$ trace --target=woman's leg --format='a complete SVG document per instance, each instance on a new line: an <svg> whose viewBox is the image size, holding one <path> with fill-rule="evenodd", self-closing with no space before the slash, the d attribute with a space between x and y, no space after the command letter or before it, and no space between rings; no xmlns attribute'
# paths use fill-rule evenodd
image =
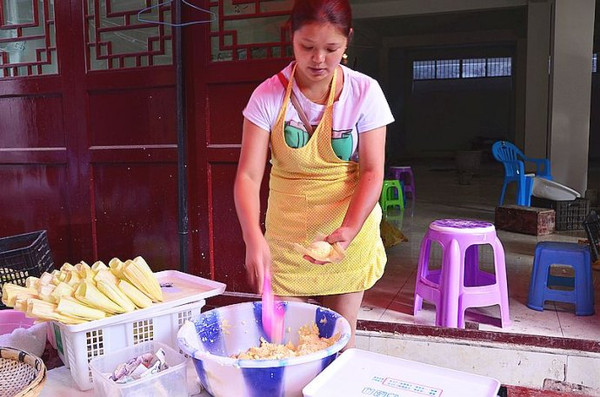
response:
<svg viewBox="0 0 600 397"><path fill-rule="evenodd" d="M349 322L351 329L351 336L349 341L343 350L355 347L355 337L358 313L363 299L364 291L357 292L343 294L323 296L322 301L323 306L332 309L344 317Z"/></svg>

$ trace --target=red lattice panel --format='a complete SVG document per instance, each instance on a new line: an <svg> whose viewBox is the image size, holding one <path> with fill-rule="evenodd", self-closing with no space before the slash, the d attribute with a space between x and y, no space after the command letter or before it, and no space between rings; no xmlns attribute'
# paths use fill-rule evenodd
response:
<svg viewBox="0 0 600 397"><path fill-rule="evenodd" d="M119 10L118 4L122 9L122 0L85 0L85 9L87 56L87 70L98 69L115 69L133 67L154 66L157 56L169 56L172 65L173 52L166 44L172 41L171 28L168 24L173 22L170 2L146 12L145 17L156 15L156 23L138 21L139 8L128 10ZM146 49L142 51L134 51L130 49L123 49L117 50L111 38L119 37L132 41L143 41L133 36L139 36L144 32L153 32L143 39ZM159 4L150 0L145 0L144 8ZM102 61L103 67L98 67L98 61Z"/></svg>
<svg viewBox="0 0 600 397"><path fill-rule="evenodd" d="M42 2L41 9L39 1L31 1L31 21L20 23L9 23L5 2L0 2L0 31L10 31L8 35L0 35L0 49L4 46L5 50L0 50L0 78L9 77L23 77L36 75L49 74L42 66L51 65L56 54L54 20L54 10L47 0ZM29 47L43 42L43 46L33 49L33 54L25 51ZM28 60L17 59L16 53L23 53ZM52 74L57 74L56 70Z"/></svg>
<svg viewBox="0 0 600 397"><path fill-rule="evenodd" d="M255 20L256 24L250 24L255 30L261 27L260 20L274 18L287 20L293 3L288 0L220 0L218 1L210 1L211 10L216 11L218 26L213 28L210 34L211 39L217 38L218 44L217 55L213 47L213 61L240 61L256 59L285 58L289 56L291 43L286 29L283 22L279 29L279 36L270 41L255 43L240 43L239 39L245 32L225 28L228 22L250 20ZM272 6L279 2L279 6Z"/></svg>

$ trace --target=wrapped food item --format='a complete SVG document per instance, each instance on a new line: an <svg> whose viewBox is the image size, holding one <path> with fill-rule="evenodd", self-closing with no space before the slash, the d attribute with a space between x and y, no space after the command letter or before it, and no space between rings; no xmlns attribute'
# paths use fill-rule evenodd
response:
<svg viewBox="0 0 600 397"><path fill-rule="evenodd" d="M148 353L135 357L124 363L118 365L113 372L108 378L117 383L125 383L137 380L168 369L168 366L166 362L166 355L163 349L159 348L154 354Z"/></svg>
<svg viewBox="0 0 600 397"><path fill-rule="evenodd" d="M294 249L300 254L309 256L314 259L319 261L337 263L344 259L346 253L338 243L331 244L325 241L325 235L319 234L312 243L305 247L297 243L294 243Z"/></svg>

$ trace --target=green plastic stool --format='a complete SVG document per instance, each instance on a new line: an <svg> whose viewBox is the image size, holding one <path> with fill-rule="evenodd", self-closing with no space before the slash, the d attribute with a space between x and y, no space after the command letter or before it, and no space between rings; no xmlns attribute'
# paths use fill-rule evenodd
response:
<svg viewBox="0 0 600 397"><path fill-rule="evenodd" d="M379 202L382 210L386 211L388 207L399 206L402 211L404 208L404 201L402 189L401 185L399 181L395 179L391 180L384 180L383 183L382 190Z"/></svg>

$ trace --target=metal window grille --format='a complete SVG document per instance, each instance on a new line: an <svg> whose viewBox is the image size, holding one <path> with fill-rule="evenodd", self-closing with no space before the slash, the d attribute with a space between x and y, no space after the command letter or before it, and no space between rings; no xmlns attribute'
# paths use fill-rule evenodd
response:
<svg viewBox="0 0 600 397"><path fill-rule="evenodd" d="M466 78L503 77L512 75L512 57L498 57L496 58L477 58L446 60L433 60L413 61L413 80L451 79ZM596 54L594 54L593 63L593 70L596 71Z"/></svg>
<svg viewBox="0 0 600 397"><path fill-rule="evenodd" d="M479 78L486 77L486 58L478 58L476 59L462 59L462 78Z"/></svg>
<svg viewBox="0 0 600 397"><path fill-rule="evenodd" d="M435 61L413 61L413 80L422 80L435 79Z"/></svg>
<svg viewBox="0 0 600 397"><path fill-rule="evenodd" d="M451 79L460 78L460 60L456 59L452 60L436 60L436 79Z"/></svg>
<svg viewBox="0 0 600 397"><path fill-rule="evenodd" d="M491 77L512 76L512 61L511 57L504 57L500 58L487 58L487 76Z"/></svg>

